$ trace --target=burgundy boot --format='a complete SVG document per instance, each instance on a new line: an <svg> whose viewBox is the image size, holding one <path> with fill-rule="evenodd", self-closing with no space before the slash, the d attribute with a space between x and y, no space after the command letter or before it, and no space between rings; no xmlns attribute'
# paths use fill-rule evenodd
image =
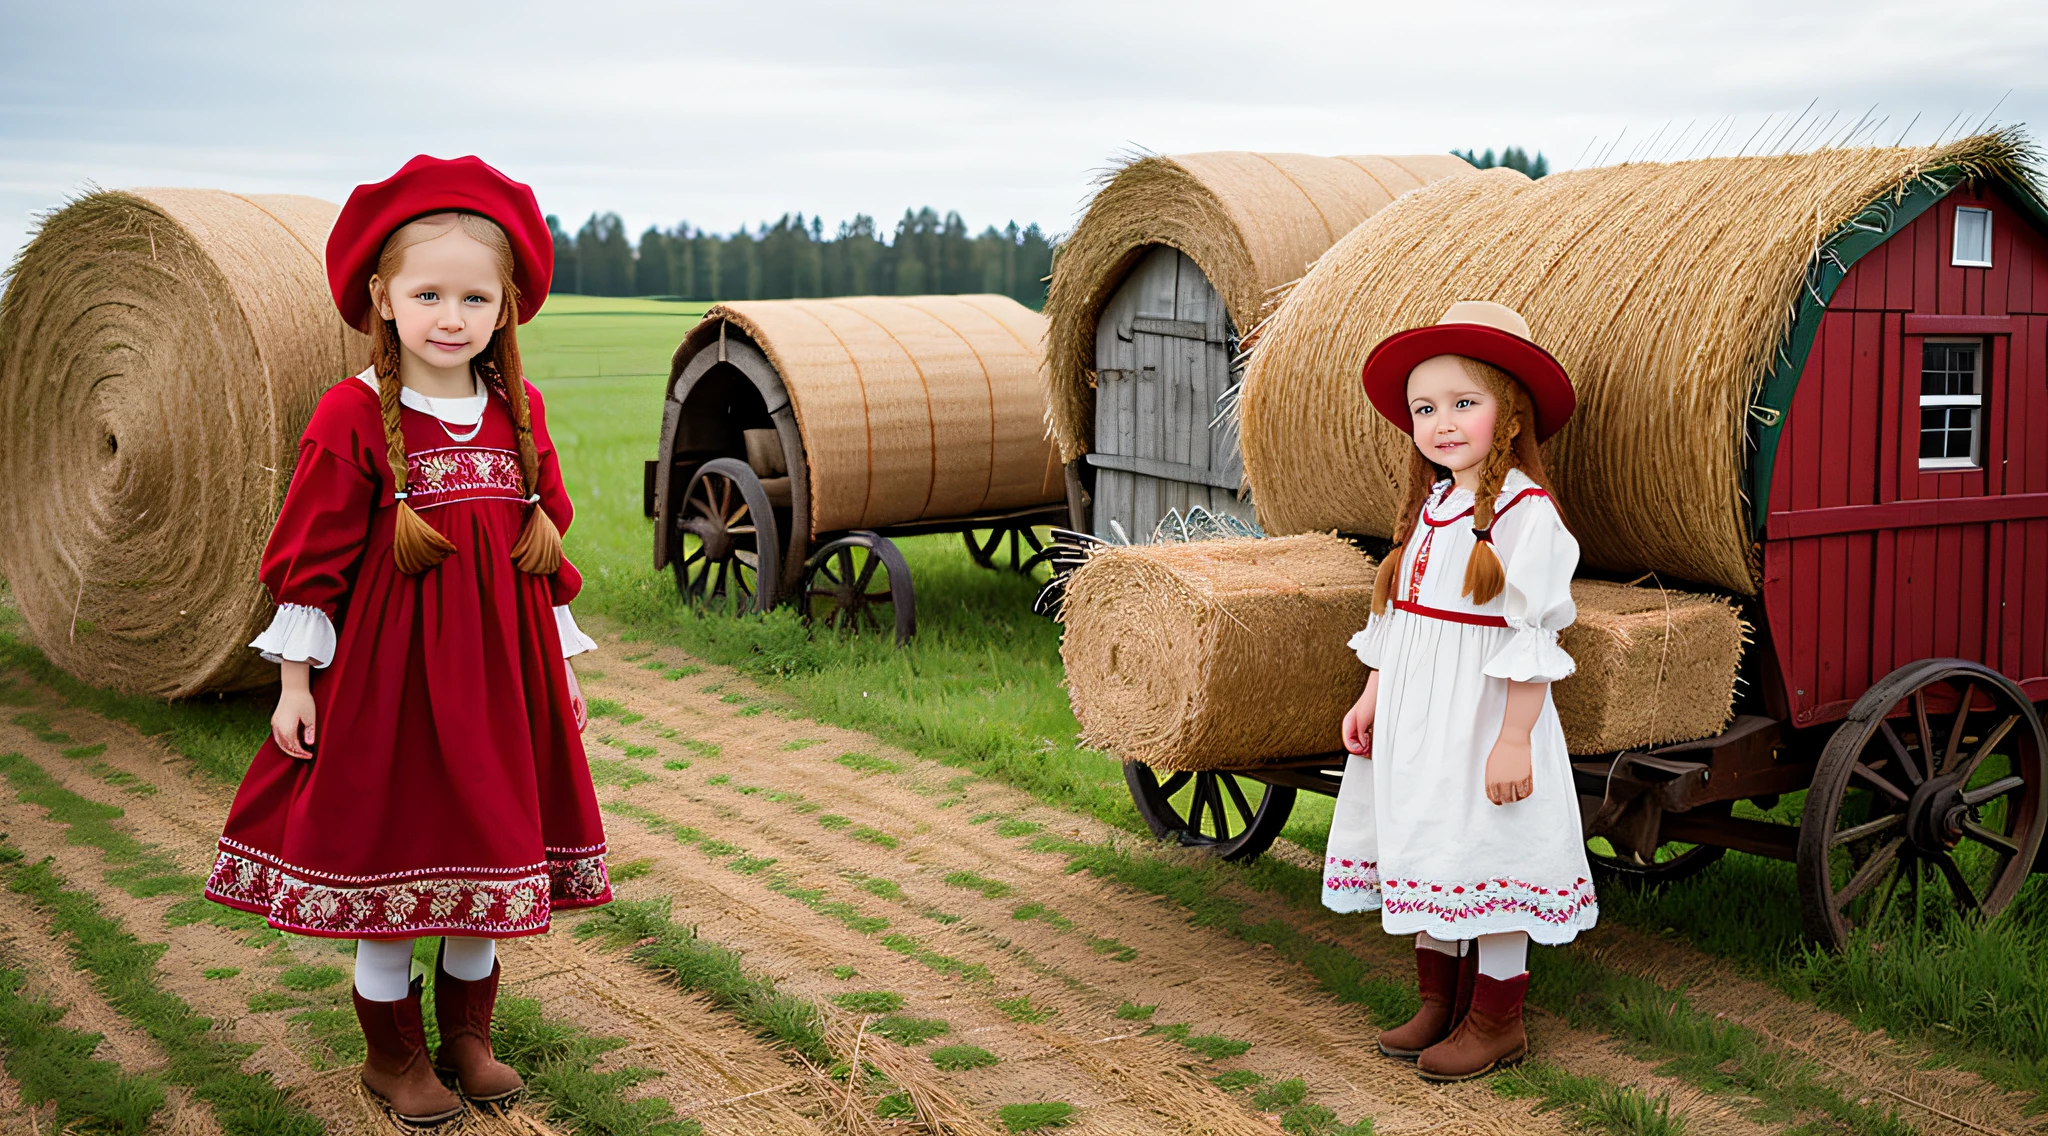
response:
<svg viewBox="0 0 2048 1136"><path fill-rule="evenodd" d="M421 1009L422 980L414 978L406 998L393 1002L372 1001L354 993L354 1004L368 1049L361 1077L365 1089L390 1109L400 1122L415 1127L431 1127L461 1115L465 1110L462 1099L445 1087L436 1076L426 1052Z"/></svg>
<svg viewBox="0 0 2048 1136"><path fill-rule="evenodd" d="M1423 1079L1435 1082L1453 1082L1473 1079L1520 1062L1528 1051L1523 1019L1523 1007L1529 980L1527 973L1505 981L1477 974L1470 1011L1446 1039L1424 1051L1418 1059L1418 1071Z"/></svg>
<svg viewBox="0 0 2048 1136"><path fill-rule="evenodd" d="M1456 1025L1460 989L1461 959L1430 948L1419 947L1415 950L1421 1008L1407 1023L1379 1034L1378 1049L1384 1056L1412 1062L1424 1050L1444 1039Z"/></svg>
<svg viewBox="0 0 2048 1136"><path fill-rule="evenodd" d="M524 1090L524 1082L513 1068L496 1059L491 1048L491 1024L501 969L497 962L484 980L466 981L450 975L436 956L436 1016L441 1043L434 1062L435 1069L453 1078L464 1097L477 1104L496 1104L509 1101Z"/></svg>

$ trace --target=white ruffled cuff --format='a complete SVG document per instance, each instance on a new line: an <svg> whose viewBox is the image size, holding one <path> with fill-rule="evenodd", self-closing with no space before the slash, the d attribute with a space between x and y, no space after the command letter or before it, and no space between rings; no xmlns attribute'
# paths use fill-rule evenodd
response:
<svg viewBox="0 0 2048 1136"><path fill-rule="evenodd" d="M1522 682L1554 682L1568 677L1576 671L1576 664L1572 657L1558 645L1559 632L1535 627L1517 627L1509 640L1482 669L1486 676Z"/></svg>
<svg viewBox="0 0 2048 1136"><path fill-rule="evenodd" d="M331 663L336 645L336 634L332 620L317 607L293 604L281 604L277 608L272 622L249 646L258 650L264 660L274 663L290 662L310 662L315 668L325 668Z"/></svg>
<svg viewBox="0 0 2048 1136"><path fill-rule="evenodd" d="M1353 635L1347 645L1365 666L1376 670L1381 668L1380 658L1385 637L1387 620L1384 615L1374 614L1369 617L1367 626Z"/></svg>
<svg viewBox="0 0 2048 1136"><path fill-rule="evenodd" d="M597 649L598 644L578 627L567 604L553 607L564 658Z"/></svg>

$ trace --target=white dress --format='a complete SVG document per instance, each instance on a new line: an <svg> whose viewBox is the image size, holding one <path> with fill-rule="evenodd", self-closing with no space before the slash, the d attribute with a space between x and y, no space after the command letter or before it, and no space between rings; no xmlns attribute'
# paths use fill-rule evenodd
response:
<svg viewBox="0 0 2048 1136"><path fill-rule="evenodd" d="M1557 643L1558 632L1576 618L1570 587L1580 550L1546 494L1517 469L1504 480L1492 537L1505 568L1506 588L1489 605L1475 605L1462 592L1467 560L1475 545L1471 492L1436 484L1400 562L1393 604L1350 641L1362 662L1380 672L1371 757L1349 757L1328 841L1323 893L1324 905L1339 912L1381 911L1383 928L1396 936L1425 932L1442 941L1486 934L1524 930L1538 943L1563 944L1596 922L1597 908L1564 737L1549 693L1531 735L1533 795L1500 807L1486 797L1484 768L1504 718L1508 681L1554 681L1572 674L1575 664Z"/></svg>

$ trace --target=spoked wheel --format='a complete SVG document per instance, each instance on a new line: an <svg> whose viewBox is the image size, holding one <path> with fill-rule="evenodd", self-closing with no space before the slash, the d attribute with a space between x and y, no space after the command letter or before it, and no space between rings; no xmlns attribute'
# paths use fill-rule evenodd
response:
<svg viewBox="0 0 2048 1136"><path fill-rule="evenodd" d="M1140 815L1159 839L1176 838L1184 846L1202 848L1228 861L1248 861L1268 850L1290 816L1297 792L1293 787L1266 785L1244 775L1227 772L1171 772L1163 782L1155 771L1141 762L1127 761L1124 765L1127 782ZM1191 785L1184 812L1172 799Z"/></svg>
<svg viewBox="0 0 2048 1136"><path fill-rule="evenodd" d="M1042 561L1041 556L1050 541L1034 527L1026 526L964 531L961 535L970 556L978 566L992 570L1004 568L1022 574L1030 574Z"/></svg>
<svg viewBox="0 0 2048 1136"><path fill-rule="evenodd" d="M1967 914L1994 918L2021 888L2041 844L2047 743L2035 708L2016 684L1997 672L1965 660L1935 659L1903 666L1865 693L1831 737L1819 760L1803 813L1797 865L1805 925L1812 939L1841 950L1855 927L1868 927L1887 915L1924 918L1929 904L1946 903Z"/></svg>
<svg viewBox="0 0 2048 1136"><path fill-rule="evenodd" d="M780 595L779 538L772 505L756 474L742 461L722 457L705 463L693 475L674 518L681 552L671 560L679 592L698 605L728 604L738 613L767 611Z"/></svg>
<svg viewBox="0 0 2048 1136"><path fill-rule="evenodd" d="M1648 859L1635 852L1622 849L1605 837L1595 837L1587 842L1588 861L1599 881L1616 883L1629 888L1648 888L1688 879L1721 859L1726 849L1716 845L1699 845L1670 841L1659 844ZM1725 816L1729 805L1723 802L1718 810Z"/></svg>
<svg viewBox="0 0 2048 1136"><path fill-rule="evenodd" d="M915 600L909 568L893 542L872 532L858 531L829 542L811 557L800 588L801 616L806 625L830 627L837 630L870 631L893 627L898 646L907 643L915 632Z"/></svg>

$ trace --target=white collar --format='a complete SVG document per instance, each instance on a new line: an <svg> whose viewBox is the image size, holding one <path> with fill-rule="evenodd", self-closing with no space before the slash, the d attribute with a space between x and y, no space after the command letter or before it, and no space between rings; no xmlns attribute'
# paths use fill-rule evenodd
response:
<svg viewBox="0 0 2048 1136"><path fill-rule="evenodd" d="M488 403L489 393L479 377L475 382L475 395L463 398L432 398L409 388L400 387L400 404L434 417L449 425L461 427L473 426L481 421ZM373 365L356 376L374 391L380 390Z"/></svg>
<svg viewBox="0 0 2048 1136"><path fill-rule="evenodd" d="M1425 511L1434 517L1445 511L1456 511L1473 505L1474 496L1470 490L1455 486L1452 480L1447 479L1433 483L1430 498L1425 504ZM1535 487L1535 483L1519 467L1510 469L1503 479L1501 489L1496 499L1496 504L1513 497L1524 490Z"/></svg>

